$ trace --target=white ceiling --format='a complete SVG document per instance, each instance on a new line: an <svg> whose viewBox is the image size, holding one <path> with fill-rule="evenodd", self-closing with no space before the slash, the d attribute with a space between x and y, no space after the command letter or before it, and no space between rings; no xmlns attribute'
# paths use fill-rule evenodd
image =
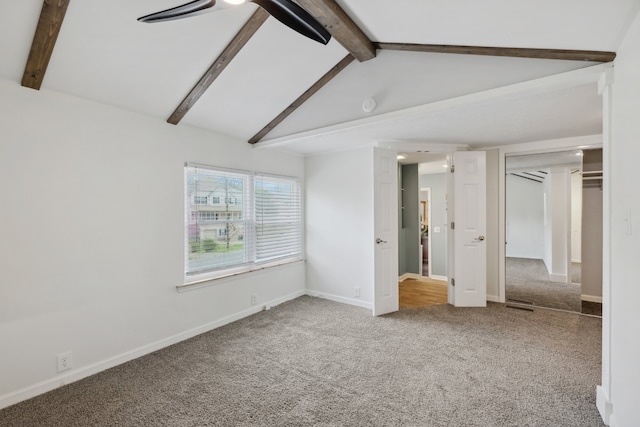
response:
<svg viewBox="0 0 640 427"><path fill-rule="evenodd" d="M563 166L582 169L582 150L572 150L570 151L521 155L515 155L506 157L506 163L505 165L507 172L526 171L545 169L555 166Z"/></svg>
<svg viewBox="0 0 640 427"><path fill-rule="evenodd" d="M600 104L594 82L556 87L541 85L539 90L505 94L496 89L594 65L592 63L406 52L378 51L378 57L364 63L354 62L264 139L279 142L273 146L303 154L346 148L382 140L419 141L482 146L600 133L601 123ZM246 4L187 19L155 24L143 24L136 21L139 16L180 4L184 0L71 0L70 5L42 87L120 107L166 120L257 7ZM615 51L640 5L639 0L488 0L480 2L469 0L399 0L392 2L365 0L337 0L373 41L388 42L594 50ZM327 47L306 39L270 18L180 123L210 129L246 140L255 134L348 53L333 39ZM0 6L0 77L20 83L43 0L1 1ZM410 114L410 109L483 92L483 97L445 107L423 108L421 115ZM379 105L371 115L361 111L362 100L373 96ZM367 120L366 126L357 125L359 120Z"/></svg>

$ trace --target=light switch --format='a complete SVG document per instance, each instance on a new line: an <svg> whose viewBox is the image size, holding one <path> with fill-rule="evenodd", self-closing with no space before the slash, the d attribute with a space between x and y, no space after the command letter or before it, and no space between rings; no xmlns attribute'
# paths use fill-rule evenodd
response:
<svg viewBox="0 0 640 427"><path fill-rule="evenodd" d="M439 233L441 232L441 228L439 227L434 227L434 233Z"/></svg>

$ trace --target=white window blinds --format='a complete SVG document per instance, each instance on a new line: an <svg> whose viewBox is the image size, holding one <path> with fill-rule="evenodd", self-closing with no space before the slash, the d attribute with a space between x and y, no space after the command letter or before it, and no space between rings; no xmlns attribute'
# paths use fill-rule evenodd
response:
<svg viewBox="0 0 640 427"><path fill-rule="evenodd" d="M300 179L295 178L258 175L251 172L232 171L188 163L185 168L185 275L197 275L210 273L212 277L238 271L250 271L258 264L302 258L302 200Z"/></svg>
<svg viewBox="0 0 640 427"><path fill-rule="evenodd" d="M302 214L300 181L296 179L258 175L255 179L256 262L260 262L300 255L302 251Z"/></svg>

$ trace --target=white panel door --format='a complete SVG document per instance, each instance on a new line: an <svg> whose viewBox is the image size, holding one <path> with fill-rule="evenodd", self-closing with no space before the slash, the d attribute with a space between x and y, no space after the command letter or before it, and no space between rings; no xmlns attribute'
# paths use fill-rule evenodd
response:
<svg viewBox="0 0 640 427"><path fill-rule="evenodd" d="M398 267L398 234L397 155L395 151L379 148L373 148L374 180L374 243L373 241L375 262L374 273L374 305L373 314L377 316L399 310Z"/></svg>
<svg viewBox="0 0 640 427"><path fill-rule="evenodd" d="M454 188L454 219L455 227L453 231L454 237L454 274L455 284L452 288L454 292L454 306L459 307L486 307L486 159L485 152L455 152L453 157L455 169L453 174Z"/></svg>

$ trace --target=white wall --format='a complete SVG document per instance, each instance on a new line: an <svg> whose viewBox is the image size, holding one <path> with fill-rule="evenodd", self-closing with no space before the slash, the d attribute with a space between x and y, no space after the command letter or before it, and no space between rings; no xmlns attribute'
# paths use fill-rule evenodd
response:
<svg viewBox="0 0 640 427"><path fill-rule="evenodd" d="M259 305L304 293L304 262L246 275L188 292L178 293L175 286L183 283L183 167L185 161L297 176L304 176L303 159L264 150L253 150L246 142L186 126L173 126L152 118L53 92L24 89L14 82L0 80L0 193L2 197L0 221L0 407L71 381L257 310L251 303L250 294L257 293ZM56 371L56 354L72 350L74 369L59 375Z"/></svg>
<svg viewBox="0 0 640 427"><path fill-rule="evenodd" d="M612 100L613 106L612 117L610 162L611 184L611 201L610 224L605 224L609 229L611 241L611 265L610 288L605 284L603 322L604 338L603 381L612 409L611 425L618 427L636 427L640 418L639 391L640 387L640 342L638 331L640 312L638 305L640 298L640 261L640 195L637 182L638 162L640 155L640 83L640 16L638 14L618 52L615 67ZM606 385L610 374L610 388ZM627 229L630 221L632 230Z"/></svg>
<svg viewBox="0 0 640 427"><path fill-rule="evenodd" d="M544 255L545 247L544 231L543 184L538 182L508 174L506 178L506 234L507 240L506 251L507 257L542 259Z"/></svg>
<svg viewBox="0 0 640 427"><path fill-rule="evenodd" d="M349 151L320 155L306 158L305 166L306 220L306 285L309 293L369 308L373 308L374 282L373 169L373 156L371 147ZM360 297L355 296L355 287L360 287Z"/></svg>

